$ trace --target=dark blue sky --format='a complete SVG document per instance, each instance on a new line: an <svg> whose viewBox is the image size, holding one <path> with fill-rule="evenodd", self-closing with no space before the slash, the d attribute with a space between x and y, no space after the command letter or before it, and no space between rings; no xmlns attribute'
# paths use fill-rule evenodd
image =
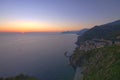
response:
<svg viewBox="0 0 120 80"><path fill-rule="evenodd" d="M10 21L12 22L19 21L24 21L28 22L30 21L43 23L50 24L46 26L52 25L56 26L59 30L60 27L66 29L79 29L87 27L92 27L97 24L99 25L104 23L109 22L120 19L120 0L0 0L0 23L6 23Z"/></svg>

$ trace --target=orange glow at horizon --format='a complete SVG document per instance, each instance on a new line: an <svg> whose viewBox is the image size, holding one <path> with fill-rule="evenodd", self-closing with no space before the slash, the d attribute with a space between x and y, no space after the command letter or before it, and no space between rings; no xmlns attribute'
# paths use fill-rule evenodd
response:
<svg viewBox="0 0 120 80"><path fill-rule="evenodd" d="M58 32L70 30L78 30L73 27L66 27L62 25L59 25L59 26L48 23L43 22L39 23L41 22L26 21L15 21L13 22L9 22L0 24L0 32Z"/></svg>

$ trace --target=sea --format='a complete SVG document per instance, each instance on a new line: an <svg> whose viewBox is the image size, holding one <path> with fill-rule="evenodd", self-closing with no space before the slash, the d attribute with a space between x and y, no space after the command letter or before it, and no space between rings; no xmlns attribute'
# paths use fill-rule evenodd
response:
<svg viewBox="0 0 120 80"><path fill-rule="evenodd" d="M70 66L69 62L69 58L64 55L65 52L68 52L68 55L71 55L74 50L76 46L75 43L77 39L77 35L75 34L71 34L53 33L0 33L0 77L8 77L13 76L13 77L20 74L23 74L36 77L39 80L73 80L75 72L73 68Z"/></svg>

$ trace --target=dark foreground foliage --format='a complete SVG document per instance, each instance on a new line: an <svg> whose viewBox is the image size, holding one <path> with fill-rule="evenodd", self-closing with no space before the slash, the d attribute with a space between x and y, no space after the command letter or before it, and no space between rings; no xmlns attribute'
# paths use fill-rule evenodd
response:
<svg viewBox="0 0 120 80"><path fill-rule="evenodd" d="M34 77L29 76L22 74L19 75L14 77L4 77L6 78L2 77L1 76L0 80L39 80Z"/></svg>

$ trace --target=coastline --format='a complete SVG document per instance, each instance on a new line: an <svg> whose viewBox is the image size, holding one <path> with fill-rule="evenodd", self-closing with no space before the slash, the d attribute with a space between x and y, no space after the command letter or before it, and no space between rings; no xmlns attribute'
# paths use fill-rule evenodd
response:
<svg viewBox="0 0 120 80"><path fill-rule="evenodd" d="M74 79L72 80L83 80L82 67L77 67L76 70L74 77Z"/></svg>
<svg viewBox="0 0 120 80"><path fill-rule="evenodd" d="M79 35L77 38L77 41L75 42L76 46L77 46L73 52L73 54L69 56L66 56L67 54L67 52L65 52L66 54L64 55L69 58L69 60L70 64L75 71L74 77L73 80L83 80L83 74L82 61L79 61L82 63L78 66L75 61L74 62L72 58L75 52L78 51L79 45L78 43L77 43L79 39ZM82 57L82 59L83 59L83 58Z"/></svg>
<svg viewBox="0 0 120 80"><path fill-rule="evenodd" d="M110 41L102 39L102 40L102 41L101 40L101 39L97 39L95 40L100 41L103 43L104 40L104 44L107 43L107 45L98 45L97 47L93 48L94 46L92 43L92 49L91 46L90 42L92 42L94 39L90 41L90 40L89 39L88 43L85 41L82 42L83 46L82 44L83 49L82 47L81 49L81 44L79 42L80 36L78 36L78 38L76 42L77 47L75 49L72 55L70 56L69 57L70 65L74 68L75 72L74 79L72 80L107 80L105 79L114 80L119 80L119 74L120 70L119 66L120 60L119 61L120 55L119 57L120 49L119 51L120 47L120 43L119 40ZM98 44L97 42L93 44ZM108 73L109 71L109 75Z"/></svg>
<svg viewBox="0 0 120 80"><path fill-rule="evenodd" d="M72 66L76 67L75 68L75 75L73 80L84 80L82 79L87 80L119 80L120 64L119 65L120 61L120 46L118 45L111 45L113 46L108 46L101 48L92 50L85 52L83 52L79 50L73 53L72 57L71 55L71 59L72 63L71 61ZM80 58L82 57L85 56L85 58L83 59Z"/></svg>

